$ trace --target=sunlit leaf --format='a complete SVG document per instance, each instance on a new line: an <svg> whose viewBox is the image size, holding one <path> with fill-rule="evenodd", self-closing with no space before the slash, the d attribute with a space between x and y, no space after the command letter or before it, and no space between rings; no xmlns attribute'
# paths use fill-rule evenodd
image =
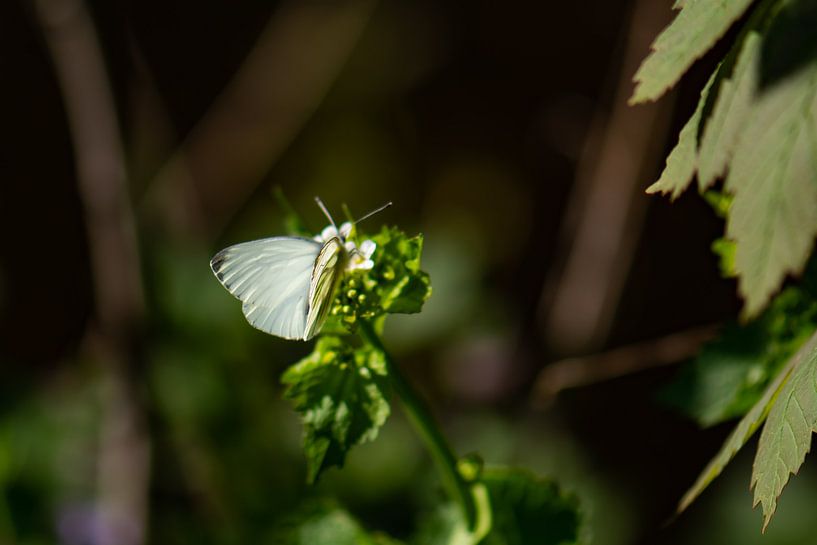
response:
<svg viewBox="0 0 817 545"><path fill-rule="evenodd" d="M752 0L723 0L716 2L709 0L685 0L681 2L676 2L674 8L682 8L671 24L660 34L652 45L652 51L642 64L634 77L636 87L630 101L636 103L657 99L678 81L690 66L710 49L748 8L752 4Z"/></svg>
<svg viewBox="0 0 817 545"><path fill-rule="evenodd" d="M733 50L721 66L718 72L719 81L711 113L706 119L698 153L698 172L699 186L702 190L713 185L716 179L724 175L750 108L759 77L759 60L762 38L757 30L751 29Z"/></svg>
<svg viewBox="0 0 817 545"><path fill-rule="evenodd" d="M431 296L431 287L429 275L419 267L423 245L422 235L410 237L397 228L383 227L380 232L370 237L359 234L353 234L358 243L369 237L377 246L372 258L374 265L370 271L356 271L346 275L340 286L330 314L330 318L324 326L325 331L337 332L354 330L359 319L370 319L390 313L417 313L421 311L424 303Z"/></svg>
<svg viewBox="0 0 817 545"><path fill-rule="evenodd" d="M332 466L343 466L347 452L354 446L375 439L390 413L386 367L381 353L368 347L353 348L347 340L332 336L321 336L311 354L287 370L282 379L287 386L285 397L293 401L295 408L302 415L304 427L304 449L307 457L308 481L313 482L325 468Z"/></svg>
<svg viewBox="0 0 817 545"><path fill-rule="evenodd" d="M801 271L811 250L817 226L817 68L813 65L767 89L757 100L742 130L726 183L726 189L735 194L727 224L727 236L736 242L735 264L739 291L745 300L744 317L755 316L766 304L788 273L797 273Z"/></svg>
<svg viewBox="0 0 817 545"><path fill-rule="evenodd" d="M790 373L790 377L782 386L772 408L760 437L752 475L752 485L754 489L754 505L761 504L764 517L764 531L776 510L777 500L792 473L796 474L810 449L812 432L817 431L817 334L792 359L794 367Z"/></svg>

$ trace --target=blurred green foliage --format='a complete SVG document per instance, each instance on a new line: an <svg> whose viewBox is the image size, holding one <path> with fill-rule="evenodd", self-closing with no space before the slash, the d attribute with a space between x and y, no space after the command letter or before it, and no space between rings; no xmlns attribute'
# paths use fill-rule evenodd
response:
<svg viewBox="0 0 817 545"><path fill-rule="evenodd" d="M696 358L683 367L676 380L662 391L661 396L666 403L695 419L701 426L710 426L744 415L762 395L767 386L789 359L812 334L817 328L817 272L813 263L800 285L788 287L777 297L760 317L746 324L731 323L725 327L719 338L707 344Z"/></svg>

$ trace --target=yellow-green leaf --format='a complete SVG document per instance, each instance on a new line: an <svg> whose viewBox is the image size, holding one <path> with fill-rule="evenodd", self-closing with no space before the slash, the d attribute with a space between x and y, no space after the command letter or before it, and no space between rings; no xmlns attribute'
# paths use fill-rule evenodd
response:
<svg viewBox="0 0 817 545"><path fill-rule="evenodd" d="M731 163L725 189L735 195L727 223L727 237L736 242L735 261L739 291L745 300L744 317L754 317L764 308L772 294L777 291L786 275L801 271L809 255L817 229L817 63L807 67L766 89L758 96L744 126Z"/></svg>
<svg viewBox="0 0 817 545"><path fill-rule="evenodd" d="M761 504L764 517L764 531L776 509L777 499L788 481L791 474L796 474L810 448L812 432L817 431L817 333L806 344L792 360L794 366L789 378L782 387L770 411L759 441L758 449L754 464L751 483L754 488L754 505Z"/></svg>
<svg viewBox="0 0 817 545"><path fill-rule="evenodd" d="M711 114L706 121L701 140L698 158L698 173L699 185L702 190L711 187L718 178L724 175L736 143L743 127L753 98L759 75L759 61L762 39L758 31L752 30L745 37L739 45L740 51L734 64L730 62L729 71L718 84L717 96Z"/></svg>
<svg viewBox="0 0 817 545"><path fill-rule="evenodd" d="M708 51L731 26L752 5L752 0L685 0L674 4L682 9L670 25L660 34L652 45L652 51L642 64L634 77L637 86L629 102L638 103L656 99L674 85L694 62Z"/></svg>
<svg viewBox="0 0 817 545"><path fill-rule="evenodd" d="M788 362L775 379L767 388L762 396L742 419L727 439L717 454L706 467L693 485L684 495L678 505L678 512L685 510L722 471L725 466L729 463L764 421L780 391L789 379L797 358L797 355Z"/></svg>
<svg viewBox="0 0 817 545"><path fill-rule="evenodd" d="M647 194L660 193L665 195L669 194L671 199L675 199L688 188L695 174L698 143L698 137L704 106L713 83L716 78L717 70L709 80L701 93L697 108L680 132L678 142L667 158L665 167L659 179L646 190Z"/></svg>

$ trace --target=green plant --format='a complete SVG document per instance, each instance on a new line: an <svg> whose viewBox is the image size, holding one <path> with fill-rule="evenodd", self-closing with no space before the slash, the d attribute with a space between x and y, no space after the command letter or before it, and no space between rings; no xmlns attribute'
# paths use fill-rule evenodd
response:
<svg viewBox="0 0 817 545"><path fill-rule="evenodd" d="M676 0L677 17L654 42L652 51L635 76L636 88L630 102L636 103L659 98L739 20L743 21L727 55L720 62L702 91L696 110L682 129L659 180L647 190L677 198L697 177L699 189L726 219L725 237L714 245L724 273L737 279L738 290L745 302L742 313L744 325L727 328L722 339L705 350L687 373L686 385L678 386L669 395L706 425L734 416L744 416L720 451L682 500L678 510L684 510L720 472L765 420L751 477L755 504L762 504L765 529L776 509L777 499L790 476L798 471L810 447L812 431L817 431L817 343L814 296L807 277L803 287L786 289L770 303L788 275L799 275L806 266L817 230L817 37L817 3L810 0L726 0L718 3L704 0ZM706 194L720 178L724 178L722 193Z"/></svg>
<svg viewBox="0 0 817 545"><path fill-rule="evenodd" d="M372 267L348 270L338 287L327 318L311 353L286 370L281 378L286 386L285 395L303 419L303 447L307 460L307 481L313 483L331 466L342 467L350 448L375 439L391 413L391 396L398 398L409 421L425 444L437 468L451 502L437 507L419 526L414 541L425 544L568 544L581 542L581 516L576 498L561 491L554 482L514 468L484 467L476 455L458 459L430 411L382 343L381 334L388 313L419 313L431 293L430 276L421 269L422 235L410 237L398 229L385 227L369 238L355 227L348 239L359 246L367 239L376 244ZM329 503L308 504L280 525L277 542L297 544L346 543L377 544L397 542L383 534L369 533L339 506ZM303 224L291 212L287 224L298 234L304 234Z"/></svg>

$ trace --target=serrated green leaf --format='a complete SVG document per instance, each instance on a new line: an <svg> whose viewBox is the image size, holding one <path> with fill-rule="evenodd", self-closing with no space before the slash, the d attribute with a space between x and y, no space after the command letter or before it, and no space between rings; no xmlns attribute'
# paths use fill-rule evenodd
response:
<svg viewBox="0 0 817 545"><path fill-rule="evenodd" d="M695 61L706 53L731 26L752 5L752 0L721 0L717 2L710 0L685 0L674 5L682 9L669 26L661 32L652 45L652 51L642 64L635 75L636 88L630 100L633 104L656 99L674 85Z"/></svg>
<svg viewBox="0 0 817 545"><path fill-rule="evenodd" d="M284 396L293 401L295 408L302 416L304 427L304 448L307 458L307 479L312 483L325 468L332 466L343 466L347 452L354 446L375 439L390 413L388 398L388 380L385 362L381 353L368 347L354 348L348 344L348 339L331 336L321 336L311 354L287 370L281 379L287 386Z"/></svg>
<svg viewBox="0 0 817 545"><path fill-rule="evenodd" d="M762 39L758 30L749 30L735 47L719 70L720 81L717 86L716 98L710 114L704 125L698 153L698 174L699 186L702 190L711 187L717 179L725 174L735 146L748 116L759 78L759 63Z"/></svg>
<svg viewBox="0 0 817 545"><path fill-rule="evenodd" d="M757 322L744 327L734 324L726 328L717 339L705 345L698 356L681 370L679 377L663 391L661 397L668 405L685 413L705 428L746 413L763 393L763 387L767 385L769 373L764 356L766 341L765 331Z"/></svg>
<svg viewBox="0 0 817 545"><path fill-rule="evenodd" d="M794 367L789 378L782 387L770 411L759 441L757 454L754 463L751 484L754 489L754 505L761 504L764 517L763 530L767 527L776 509L777 499L788 481L791 474L796 474L810 449L812 432L817 431L817 333L792 359Z"/></svg>
<svg viewBox="0 0 817 545"><path fill-rule="evenodd" d="M707 99L716 78L717 70L710 78L701 93L699 101L695 111L680 132L678 141L666 159L666 165L658 181L653 184L645 191L649 194L660 193L665 195L669 194L673 201L688 188L694 177L697 161L698 135L700 131L700 124Z"/></svg>
<svg viewBox="0 0 817 545"><path fill-rule="evenodd" d="M682 497L677 508L678 512L685 510L722 471L765 420L778 394L789 378L796 359L792 358L767 388L763 395L747 413L728 437L718 453L705 468L691 488Z"/></svg>
<svg viewBox="0 0 817 545"><path fill-rule="evenodd" d="M420 312L424 303L431 295L430 277L420 269L420 258L424 241L421 234L410 238L395 230L384 229L373 239L384 248L384 255L395 257L389 261L383 263L381 301L385 311L391 313L416 313Z"/></svg>
<svg viewBox="0 0 817 545"><path fill-rule="evenodd" d="M726 189L735 195L727 224L727 236L736 242L735 266L739 281L738 288L745 301L743 316L750 317L757 315L780 285L787 274L801 272L811 250L817 229L817 149L817 67L813 64L807 68L767 89L756 101L742 131L726 182Z"/></svg>
<svg viewBox="0 0 817 545"><path fill-rule="evenodd" d="M481 479L488 489L491 503L493 524L490 532L481 543L485 545L566 545L582 542L582 518L576 498L563 492L555 482L540 478L527 471L507 468L492 468L484 471Z"/></svg>
<svg viewBox="0 0 817 545"><path fill-rule="evenodd" d="M760 318L747 324L732 324L726 327L717 339L705 345L698 356L681 370L678 379L661 393L664 401L695 419L703 426L710 426L745 414L762 395L766 387L790 358L794 355L817 328L817 295L812 284L816 275L812 263L801 285L788 288L777 297Z"/></svg>
<svg viewBox="0 0 817 545"><path fill-rule="evenodd" d="M583 523L577 498L562 491L554 481L538 477L529 471L513 468L496 467L485 469L481 474L480 483L487 491L488 501L476 503L490 509L490 516L478 517L491 522L490 530L484 538L475 540L474 534L468 531L461 510L454 504L445 505L420 524L420 530L411 543L418 545L528 545L571 545L585 542Z"/></svg>
<svg viewBox="0 0 817 545"><path fill-rule="evenodd" d="M377 246L372 258L374 264L371 270L352 272L343 279L330 312L330 318L324 326L324 331L354 331L360 318L370 320L389 313L417 313L421 311L424 303L431 295L430 275L421 270L420 260L423 246L422 234L410 238L403 232L395 228L383 227L381 231L370 238ZM356 242L360 243L366 236L355 233Z"/></svg>

